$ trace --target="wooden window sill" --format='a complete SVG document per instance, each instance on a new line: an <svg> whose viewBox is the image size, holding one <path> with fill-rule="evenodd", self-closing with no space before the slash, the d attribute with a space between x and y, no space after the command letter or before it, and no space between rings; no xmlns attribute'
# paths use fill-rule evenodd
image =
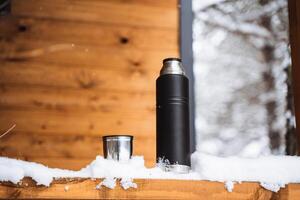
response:
<svg viewBox="0 0 300 200"><path fill-rule="evenodd" d="M289 184L277 193L272 192L265 189L260 186L259 183L252 183L246 182L239 184L235 184L233 192L229 192L225 189L224 184L219 182L201 181L173 180L139 179L134 180L138 185L138 189L132 189L124 190L118 184L114 190L103 187L99 190L94 189L101 180L99 179L95 180L78 178L72 179L60 179L53 181L50 187L40 186L36 186L34 181L29 178L25 178L21 183L17 185L6 182L0 182L0 198L5 199L18 198L22 199L26 198L41 199L123 199L217 199L224 200L222 199L256 200L258 199L263 200L276 199L280 200L293 199L300 199L300 184Z"/></svg>

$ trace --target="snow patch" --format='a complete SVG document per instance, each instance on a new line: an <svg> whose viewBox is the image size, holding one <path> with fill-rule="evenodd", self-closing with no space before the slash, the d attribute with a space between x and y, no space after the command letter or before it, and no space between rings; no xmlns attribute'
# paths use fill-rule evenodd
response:
<svg viewBox="0 0 300 200"><path fill-rule="evenodd" d="M111 160L107 160L99 156L86 167L78 171L74 171L54 168L49 168L41 164L2 157L0 157L0 181L10 181L17 184L25 177L30 177L37 182L37 185L42 185L49 186L54 179L61 178L90 178L92 179L101 178L105 179L95 187L100 190L102 186L113 189L116 185L116 180L121 178L120 183L123 189L133 188L137 188L137 184L133 182L133 178L146 179L166 179L189 180L204 180L224 182L227 190L232 193L235 181L239 183L243 181L256 182L260 182L262 187L275 192L289 183L300 183L300 174L298 173L300 166L300 158L295 156L263 156L255 158L235 157L222 157L214 156L200 152L195 152L192 156L192 170L186 174L178 174L171 172L167 172L158 167L148 168L144 167L144 160L142 156L134 156L127 162L119 162ZM69 191L69 186L65 186L65 191Z"/></svg>
<svg viewBox="0 0 300 200"><path fill-rule="evenodd" d="M260 183L261 186L266 189L274 192L278 192L280 189L285 187L285 184L270 183Z"/></svg>
<svg viewBox="0 0 300 200"><path fill-rule="evenodd" d="M129 178L122 178L120 182L121 185L123 189L128 190L126 189L133 188L137 188L137 184L133 182L133 179Z"/></svg>
<svg viewBox="0 0 300 200"><path fill-rule="evenodd" d="M295 156L262 156L255 158L249 158L233 156L229 157L219 157L197 152L192 155L192 169L196 172L198 172L203 179L213 181L219 181L223 182L230 181L241 181L256 182L267 183L270 185L263 184L267 189L267 187L271 188L271 183L275 187L276 184L282 187L288 183L300 183L300 176L299 172L300 164L300 158Z"/></svg>
<svg viewBox="0 0 300 200"><path fill-rule="evenodd" d="M225 187L228 192L232 192L234 187L234 185L235 183L231 181L226 181L225 183Z"/></svg>
<svg viewBox="0 0 300 200"><path fill-rule="evenodd" d="M114 189L116 185L116 178L110 177L108 177L106 178L96 186L96 189L101 189L101 186L104 186L110 189Z"/></svg>

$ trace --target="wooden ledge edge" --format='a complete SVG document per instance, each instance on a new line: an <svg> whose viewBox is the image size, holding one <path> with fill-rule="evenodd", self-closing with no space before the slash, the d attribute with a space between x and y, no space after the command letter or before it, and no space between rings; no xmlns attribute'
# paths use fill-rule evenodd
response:
<svg viewBox="0 0 300 200"><path fill-rule="evenodd" d="M18 185L8 182L0 182L0 199L26 199L30 198L35 199L114 199L203 199L224 199L271 200L300 199L300 184L288 184L277 193L269 191L261 187L259 183L249 182L238 183L234 185L233 192L228 192L225 188L224 183L207 181L183 180L142 179L134 179L134 181L138 186L137 190L132 188L125 190L118 183L115 189L112 190L104 187L97 191L95 186L103 180L101 179L75 178L63 178L57 179L52 182L50 187L42 186L37 186L35 182L30 178L24 178Z"/></svg>

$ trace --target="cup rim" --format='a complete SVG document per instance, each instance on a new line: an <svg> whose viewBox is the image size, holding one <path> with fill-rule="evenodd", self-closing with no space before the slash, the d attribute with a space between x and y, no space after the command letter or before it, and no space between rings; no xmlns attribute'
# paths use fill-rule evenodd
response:
<svg viewBox="0 0 300 200"><path fill-rule="evenodd" d="M120 140L124 139L129 140L127 139L132 140L133 140L133 136L131 135L104 135L106 136L102 136L103 141L112 140Z"/></svg>

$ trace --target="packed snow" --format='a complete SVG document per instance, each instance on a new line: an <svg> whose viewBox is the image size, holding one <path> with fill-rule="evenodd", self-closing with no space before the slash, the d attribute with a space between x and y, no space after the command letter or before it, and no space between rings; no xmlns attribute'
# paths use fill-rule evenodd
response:
<svg viewBox="0 0 300 200"><path fill-rule="evenodd" d="M168 179L191 180L204 180L224 182L226 188L229 192L233 191L235 183L240 183L244 181L251 182L260 182L262 187L272 191L276 192L282 187L289 183L300 183L300 175L299 171L300 165L300 158L293 156L263 156L255 158L231 157L219 157L199 152L195 152L192 156L192 168L190 172L186 174L178 174L171 172L166 172L159 167L150 168L146 168L144 164L144 160L142 156L134 156L127 162L121 162L105 159L99 156L86 167L78 171L67 170L55 168L49 168L41 164L8 158L4 157L0 157L0 181L10 181L16 184L21 181L24 177L30 177L36 181L37 185L41 185L50 186L51 182L56 178L89 178L93 179L98 178L104 178L104 180L95 187L100 190L103 186L111 189L115 188L117 179L121 179L119 184L125 189L139 187L132 179ZM68 191L67 187L64 191Z"/></svg>
<svg viewBox="0 0 300 200"><path fill-rule="evenodd" d="M129 178L122 178L120 182L121 185L123 189L128 190L126 189L133 188L137 188L137 184L133 182L133 179Z"/></svg>
<svg viewBox="0 0 300 200"><path fill-rule="evenodd" d="M114 189L116 185L116 178L112 177L108 177L106 178L96 186L96 189L101 189L101 186L104 186L111 189Z"/></svg>
<svg viewBox="0 0 300 200"><path fill-rule="evenodd" d="M234 184L236 184L232 181L226 181L225 184L225 189L226 187L227 191L232 192L234 187Z"/></svg>
<svg viewBox="0 0 300 200"><path fill-rule="evenodd" d="M226 183L225 187L226 187L228 191L232 190L234 182L260 182L263 187L269 190L276 192L282 187L289 183L300 183L300 175L299 171L300 163L300 158L295 156L262 156L254 158L246 158L234 156L226 157L221 157L209 155L204 153L197 152L192 155L192 167L193 171L198 173L201 178L205 180L225 182Z"/></svg>

